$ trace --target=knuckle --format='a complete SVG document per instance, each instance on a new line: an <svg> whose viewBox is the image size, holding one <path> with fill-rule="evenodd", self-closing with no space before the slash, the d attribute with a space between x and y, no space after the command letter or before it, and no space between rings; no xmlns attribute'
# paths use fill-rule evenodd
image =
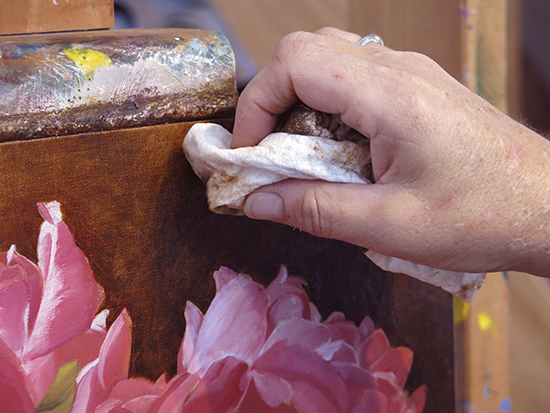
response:
<svg viewBox="0 0 550 413"><path fill-rule="evenodd" d="M303 196L297 206L296 217L301 224L302 229L317 236L330 238L331 234L331 229L330 220L327 211L327 201L329 201L323 192L316 188L307 188L304 193Z"/></svg>
<svg viewBox="0 0 550 413"><path fill-rule="evenodd" d="M405 52L401 52L404 60L407 63L412 67L424 70L429 70L431 71L436 70L440 70L439 64L432 59L426 55L418 52L408 51Z"/></svg>
<svg viewBox="0 0 550 413"><path fill-rule="evenodd" d="M310 39L311 34L304 32L294 32L287 35L280 40L273 54L273 58L280 63L284 64L290 60L293 56L300 55L304 48L307 44Z"/></svg>
<svg viewBox="0 0 550 413"><path fill-rule="evenodd" d="M316 30L316 32L315 33L323 35L332 36L336 36L340 34L342 32L338 29L330 26L326 26Z"/></svg>

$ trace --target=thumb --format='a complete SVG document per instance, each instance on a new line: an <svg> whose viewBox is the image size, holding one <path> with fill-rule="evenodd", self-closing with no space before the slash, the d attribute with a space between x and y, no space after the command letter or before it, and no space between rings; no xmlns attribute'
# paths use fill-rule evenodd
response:
<svg viewBox="0 0 550 413"><path fill-rule="evenodd" d="M403 223L403 201L390 201L396 195L389 185L379 185L331 183L323 181L288 180L260 188L248 197L244 206L244 212L249 218L283 223L320 237L337 239L368 248L375 245L379 251L383 245L392 245L392 238L400 231L391 231L398 224L396 217Z"/></svg>

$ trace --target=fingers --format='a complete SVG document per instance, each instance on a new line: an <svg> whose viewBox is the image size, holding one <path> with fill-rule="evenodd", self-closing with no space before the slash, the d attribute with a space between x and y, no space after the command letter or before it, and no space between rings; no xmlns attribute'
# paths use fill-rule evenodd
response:
<svg viewBox="0 0 550 413"><path fill-rule="evenodd" d="M377 45L362 46L356 45L359 36L334 29L322 29L318 32L329 34L294 33L284 38L277 47L273 59L249 84L242 93L237 108L232 147L252 146L256 144L268 134L272 132L277 116L287 110L299 99L318 110L345 115L353 114L352 119L362 115L350 110L361 93L357 90L363 88L369 82L367 66L376 54L383 54L390 50Z"/></svg>
<svg viewBox="0 0 550 413"><path fill-rule="evenodd" d="M372 248L383 254L400 254L394 248L399 245L399 234L396 228L404 228L398 223L410 221L407 217L417 209L416 200L412 197L404 196L387 185L339 184L315 181L288 180L277 184L264 187L249 196L244 207L245 214L252 219L269 220L289 225L317 236L338 239L371 249Z"/></svg>

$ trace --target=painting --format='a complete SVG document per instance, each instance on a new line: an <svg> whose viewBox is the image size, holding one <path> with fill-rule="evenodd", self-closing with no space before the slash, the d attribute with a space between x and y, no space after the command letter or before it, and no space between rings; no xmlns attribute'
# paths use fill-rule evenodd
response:
<svg viewBox="0 0 550 413"><path fill-rule="evenodd" d="M190 94L173 86L181 112L157 104L166 98L151 89L118 96L118 102L96 102L95 107L77 107L71 102L32 118L31 124L46 122L41 130L55 131L56 122L67 124L64 134L35 135L19 125L21 115L0 118L4 140L0 145L0 251L0 400L14 412L364 412L427 412L454 411L454 373L452 299L448 293L403 275L384 272L369 261L360 248L342 242L319 238L278 224L252 221L242 216L217 215L209 211L203 182L194 174L182 151L182 141L192 124L207 120L231 129L236 97L233 72L216 66L216 61L232 55L224 40L213 33L148 33L155 41L127 42L147 56L147 47L178 48L182 61L175 66L196 65L198 55L204 56L229 91L217 93L216 77L197 70L204 82ZM78 65L94 54L64 52L72 42L55 37L58 57L63 58L81 84L95 80L94 71ZM101 70L140 61L129 52L112 55L105 49L109 39L87 40L81 49L104 53L111 62L99 59ZM0 67L0 87L16 88L5 64ZM88 119L81 130L70 119ZM24 61L15 62L21 82ZM120 123L105 121L116 113L120 114ZM89 109L98 116L78 117ZM7 46L13 57L17 49L12 43ZM35 42L32 50L45 50Z"/></svg>

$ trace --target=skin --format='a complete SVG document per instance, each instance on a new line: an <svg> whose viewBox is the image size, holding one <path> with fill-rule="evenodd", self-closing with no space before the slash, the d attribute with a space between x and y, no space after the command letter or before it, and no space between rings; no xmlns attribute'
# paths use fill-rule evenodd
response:
<svg viewBox="0 0 550 413"><path fill-rule="evenodd" d="M249 84L243 92L237 108L232 147L253 146L272 131L277 115L285 111L298 99L317 110L340 114L345 123L371 138L372 162L376 184L371 185L339 184L316 181L289 180L261 188L247 198L244 209L247 217L284 223L318 236L343 240L391 256L440 269L471 272L514 270L550 277L550 143L536 133L516 122L467 89L426 56L410 52L400 52L372 43L365 46L356 45L361 36L331 28L324 28L315 33L293 33L280 41L271 61Z"/></svg>

